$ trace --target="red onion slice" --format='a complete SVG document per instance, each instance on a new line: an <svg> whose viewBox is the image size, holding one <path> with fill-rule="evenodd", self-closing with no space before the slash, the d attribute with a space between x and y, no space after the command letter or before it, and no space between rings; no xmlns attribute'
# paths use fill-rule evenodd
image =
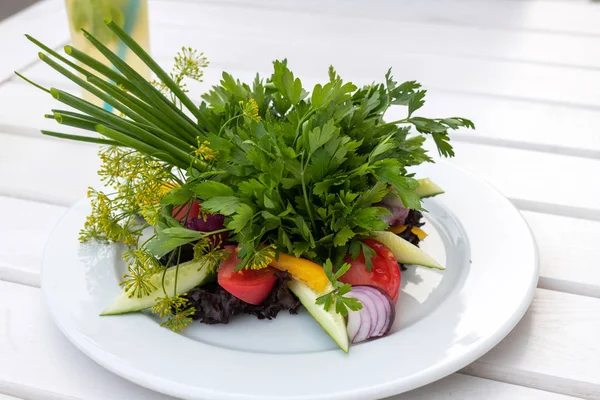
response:
<svg viewBox="0 0 600 400"><path fill-rule="evenodd" d="M361 310L349 312L347 328L349 337L352 343L357 343L373 337L379 337L388 333L392 326L395 315L395 310L391 298L384 292L378 288L372 286L362 285L358 285L353 287L347 296L355 298L361 302L363 306Z"/></svg>
<svg viewBox="0 0 600 400"><path fill-rule="evenodd" d="M365 311L361 313L361 321L364 326L365 320L365 315L368 315L369 319L369 324L365 339L371 337L375 333L375 329L378 323L379 314L377 311L377 307L375 303L371 297L367 294L362 292L351 292L347 294L347 296L356 298L362 305L363 307L360 311Z"/></svg>
<svg viewBox="0 0 600 400"><path fill-rule="evenodd" d="M380 332L382 332L388 324L387 315L388 317L388 312L385 307L384 303L379 296L367 287L361 286L355 286L350 293L350 295L355 296L360 300L364 307L366 302L369 304L368 311L377 316L369 333L369 337L381 336ZM368 297L368 301L362 302L364 297ZM363 296L358 296L362 294Z"/></svg>
<svg viewBox="0 0 600 400"><path fill-rule="evenodd" d="M389 295L383 290L375 286L360 285L358 286L353 286L352 290L357 292L362 291L369 293L371 295L376 297L378 302L384 304L386 316L384 324L380 325L381 329L379 330L376 329L373 336L383 336L389 332L392 326L395 319L395 307Z"/></svg>

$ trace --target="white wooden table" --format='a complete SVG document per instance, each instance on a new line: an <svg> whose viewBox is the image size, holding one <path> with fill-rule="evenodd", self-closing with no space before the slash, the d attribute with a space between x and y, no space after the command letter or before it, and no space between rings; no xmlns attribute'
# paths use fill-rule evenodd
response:
<svg viewBox="0 0 600 400"><path fill-rule="evenodd" d="M151 52L166 66L182 44L204 50L211 62L204 84L192 89L198 91L215 82L224 68L243 80L251 78L255 71L267 72L274 58L287 57L293 69L308 83L326 77L326 67L332 62L343 77L363 84L383 75L391 65L398 80L419 80L430 90L425 111L436 116L461 115L475 120L477 133L459 132L454 138L457 155L453 162L481 176L510 198L527 219L537 239L541 258L541 275L535 300L523 320L503 342L475 363L436 383L397 397L401 399L600 399L600 3L581 0L422 0L418 1L228 0L150 0ZM13 77L14 69L47 86L74 87L37 60L37 50L21 36L27 32L58 49L69 41L63 0L46 0L0 24L0 399L167 399L107 372L79 352L57 330L47 315L39 287L40 265L45 244L55 224L72 204L84 196L87 186L97 182L96 146L42 137L38 129L55 126L42 115L56 105L49 96Z"/></svg>

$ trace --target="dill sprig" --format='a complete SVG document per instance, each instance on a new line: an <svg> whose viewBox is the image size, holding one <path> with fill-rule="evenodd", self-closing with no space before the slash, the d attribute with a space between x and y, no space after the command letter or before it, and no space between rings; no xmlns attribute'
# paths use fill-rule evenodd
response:
<svg viewBox="0 0 600 400"><path fill-rule="evenodd" d="M195 308L189 305L189 300L182 296L170 296L166 295L158 298L155 304L152 308L152 312L156 314L161 318L165 319L161 324L161 326L165 326L174 331L174 332L178 332L189 326L192 321L192 317L195 312Z"/></svg>
<svg viewBox="0 0 600 400"><path fill-rule="evenodd" d="M108 194L89 187L88 196L91 200L92 212L87 218L83 228L80 233L80 241L85 242L93 239L103 242L122 242L127 245L132 246L136 244L144 229L149 225L156 225L161 210L160 203L165 194L179 185L179 178L171 171L171 167L147 155L134 150L113 146L108 146L100 149L99 154L101 164L98 174L105 185L114 191ZM139 215L145 219L140 221Z"/></svg>
<svg viewBox="0 0 600 400"><path fill-rule="evenodd" d="M141 248L129 249L124 252L122 256L123 260L128 264L128 273L123 276L123 281L119 284L124 287L124 290L128 293L129 297L142 297L147 295L157 288L151 280L153 275L158 273L165 268L159 262L151 253Z"/></svg>
<svg viewBox="0 0 600 400"><path fill-rule="evenodd" d="M201 82L204 74L204 69L210 64L204 54L190 47L182 47L175 57L174 62L173 70L170 75L171 80L179 87L182 92L186 93L189 91L185 82L186 78L194 81ZM169 96L171 101L181 109L182 103L165 82L156 79L151 82L162 93Z"/></svg>
<svg viewBox="0 0 600 400"><path fill-rule="evenodd" d="M206 237L196 242L193 247L194 256L193 257L194 261L201 261L202 268L205 268L214 273L218 268L221 262L227 258L229 254L226 250L221 248L221 242L217 239Z"/></svg>

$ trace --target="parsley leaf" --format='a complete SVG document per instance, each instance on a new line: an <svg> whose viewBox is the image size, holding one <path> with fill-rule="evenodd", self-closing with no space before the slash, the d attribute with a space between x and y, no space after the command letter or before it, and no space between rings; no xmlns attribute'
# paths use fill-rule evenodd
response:
<svg viewBox="0 0 600 400"><path fill-rule="evenodd" d="M349 270L351 264L345 263L336 271L333 271L333 265L330 259L327 259L323 266L325 273L329 279L333 287L333 290L317 298L316 303L318 304L322 304L325 309L330 310L334 305L336 312L344 316L347 316L350 310L355 311L362 309L362 305L356 298L343 296L351 291L351 285L339 282L339 278Z"/></svg>

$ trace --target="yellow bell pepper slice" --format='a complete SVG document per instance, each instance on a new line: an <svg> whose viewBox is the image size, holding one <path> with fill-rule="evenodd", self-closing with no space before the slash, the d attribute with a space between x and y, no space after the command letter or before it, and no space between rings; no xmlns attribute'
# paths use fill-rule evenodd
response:
<svg viewBox="0 0 600 400"><path fill-rule="evenodd" d="M414 234L421 240L425 239L428 236L426 232L417 227L412 227L410 231ZM397 234L398 234L406 230L407 226L405 225L393 225L387 230Z"/></svg>
<svg viewBox="0 0 600 400"><path fill-rule="evenodd" d="M277 260L272 260L269 265L282 271L286 271L292 275L292 278L306 284L314 290L320 293L325 291L329 284L329 280L321 266L311 261L280 253Z"/></svg>
<svg viewBox="0 0 600 400"><path fill-rule="evenodd" d="M413 227L410 231L414 234L421 240L425 239L428 236L426 232L417 227Z"/></svg>
<svg viewBox="0 0 600 400"><path fill-rule="evenodd" d="M406 230L407 226L405 225L391 225L387 230L392 232L396 234L398 234Z"/></svg>

